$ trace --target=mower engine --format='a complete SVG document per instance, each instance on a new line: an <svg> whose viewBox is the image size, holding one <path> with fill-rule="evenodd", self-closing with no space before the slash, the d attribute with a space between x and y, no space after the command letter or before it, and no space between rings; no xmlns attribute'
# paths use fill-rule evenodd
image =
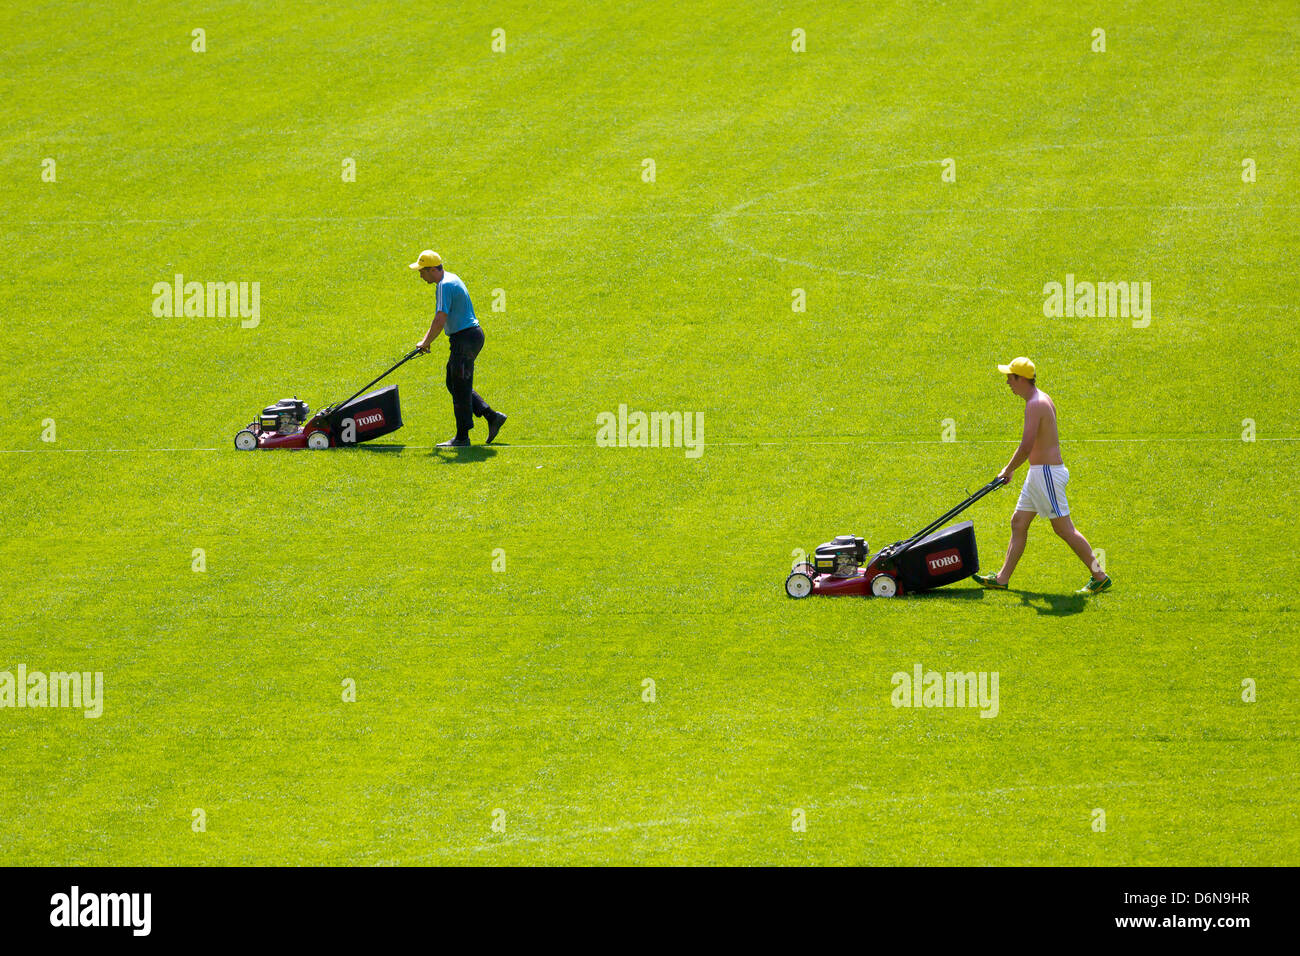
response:
<svg viewBox="0 0 1300 956"><path fill-rule="evenodd" d="M819 574L829 574L838 578L847 578L855 576L858 569L865 563L869 550L866 539L850 535L840 535L832 541L816 547L812 562L813 569Z"/></svg>
<svg viewBox="0 0 1300 956"><path fill-rule="evenodd" d="M280 401L263 409L259 421L262 432L275 432L281 435L297 434L309 417L310 409L306 402L293 398Z"/></svg>

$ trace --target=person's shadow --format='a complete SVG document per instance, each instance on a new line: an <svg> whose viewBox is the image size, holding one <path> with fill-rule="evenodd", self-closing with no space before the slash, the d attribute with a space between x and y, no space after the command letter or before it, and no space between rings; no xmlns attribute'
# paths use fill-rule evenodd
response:
<svg viewBox="0 0 1300 956"><path fill-rule="evenodd" d="M1063 616L1080 613L1086 607L1087 595L1055 594L1008 589L1005 593L1019 597L1022 604L1032 608L1040 615ZM912 595L913 600L984 600L989 589L977 586L964 588L941 588Z"/></svg>
<svg viewBox="0 0 1300 956"><path fill-rule="evenodd" d="M431 457L443 464L463 464L488 460L497 454L497 449L492 446L482 445L472 445L468 447L456 448L434 447L431 452Z"/></svg>
<svg viewBox="0 0 1300 956"><path fill-rule="evenodd" d="M1083 612L1088 599L1086 595L1064 594L1052 594L1011 589L1010 593L1017 595L1023 605L1033 608L1039 615L1058 616L1065 616Z"/></svg>

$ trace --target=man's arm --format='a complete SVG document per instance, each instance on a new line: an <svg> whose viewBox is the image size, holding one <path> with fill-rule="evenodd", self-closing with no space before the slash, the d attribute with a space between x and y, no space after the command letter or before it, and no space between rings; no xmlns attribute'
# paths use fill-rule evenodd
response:
<svg viewBox="0 0 1300 956"><path fill-rule="evenodd" d="M417 345L417 349L423 352L427 352L432 342L438 337L445 325L448 317L446 312L441 311L437 312L429 329L422 341Z"/></svg>
<svg viewBox="0 0 1300 956"><path fill-rule="evenodd" d="M1027 403L1025 415L1024 429L1020 443L1009 462L996 477L1008 480L1018 467L1027 460L1033 448L1041 417L1041 409L1037 404Z"/></svg>

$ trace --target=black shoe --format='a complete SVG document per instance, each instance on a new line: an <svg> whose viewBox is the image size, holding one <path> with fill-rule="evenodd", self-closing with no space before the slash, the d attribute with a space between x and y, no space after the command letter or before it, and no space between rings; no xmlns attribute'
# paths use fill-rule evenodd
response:
<svg viewBox="0 0 1300 956"><path fill-rule="evenodd" d="M507 421L507 414L497 412L493 418L489 420L489 428L486 443L489 444L494 440L503 424Z"/></svg>
<svg viewBox="0 0 1300 956"><path fill-rule="evenodd" d="M435 447L450 448L459 448L470 447L472 442L467 438L460 438L456 437L440 443Z"/></svg>

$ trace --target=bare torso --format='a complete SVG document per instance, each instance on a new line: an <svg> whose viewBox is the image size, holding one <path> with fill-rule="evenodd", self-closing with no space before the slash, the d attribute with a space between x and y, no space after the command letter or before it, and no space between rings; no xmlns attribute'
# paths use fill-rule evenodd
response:
<svg viewBox="0 0 1300 956"><path fill-rule="evenodd" d="M1026 401L1026 425L1028 426L1033 418L1037 418L1037 423L1032 447L1030 451L1028 461L1030 465L1063 465L1063 460L1060 449L1055 406L1050 397L1041 390L1035 390L1034 395Z"/></svg>

